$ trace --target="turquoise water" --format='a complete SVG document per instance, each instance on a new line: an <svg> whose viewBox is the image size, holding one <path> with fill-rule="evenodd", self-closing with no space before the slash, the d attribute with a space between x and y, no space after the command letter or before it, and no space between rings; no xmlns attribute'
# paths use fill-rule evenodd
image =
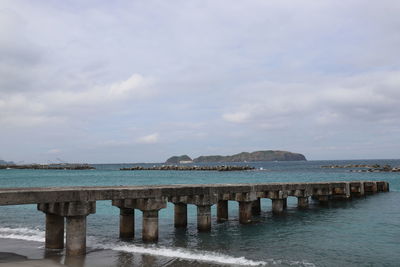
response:
<svg viewBox="0 0 400 267"><path fill-rule="evenodd" d="M129 243L118 241L118 230L119 210L111 205L110 201L97 201L97 213L88 217L88 236L89 246L107 248L118 247L127 253L140 252L157 255L171 254L170 256L204 260L217 263L238 264L274 264L281 266L400 266L400 173L362 173L350 172L345 169L322 169L321 165L361 163L374 164L389 164L400 167L400 160L374 160L372 161L325 161L253 163L255 167L264 169L260 171L234 172L140 171L119 171L120 165L96 165L96 170L77 171L43 170L0 170L0 187L21 187L95 185L124 185L206 183L306 182L312 181L369 180L384 180L389 182L391 192L379 194L346 202L337 202L325 207L312 202L308 210L296 210L296 198L289 198L287 212L281 216L272 216L270 199L262 199L262 214L255 218L255 223L241 226L238 222L238 206L236 202L229 201L230 222L217 224L214 217L211 233L196 233L196 206L189 206L189 225L187 230L173 228L173 205L168 203L168 208L160 211L160 239L157 245L149 246L143 245L140 239L141 233L141 212L136 210L136 239ZM36 205L0 206L0 237L43 241L44 215L36 209ZM211 212L216 215L215 205Z"/></svg>

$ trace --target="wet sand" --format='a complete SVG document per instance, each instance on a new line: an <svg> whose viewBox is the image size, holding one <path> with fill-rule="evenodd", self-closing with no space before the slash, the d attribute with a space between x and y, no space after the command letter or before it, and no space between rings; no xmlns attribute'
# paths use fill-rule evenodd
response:
<svg viewBox="0 0 400 267"><path fill-rule="evenodd" d="M64 251L56 250L48 250L44 249L43 243L31 241L12 239L0 239L0 267L56 267L60 266L79 267L114 267L143 266L147 267L154 266L161 266L180 267L189 266L201 267L222 266L218 264L213 264L194 261L182 260L177 258L163 257L110 250L91 250L89 247L86 256L76 257L65 257Z"/></svg>

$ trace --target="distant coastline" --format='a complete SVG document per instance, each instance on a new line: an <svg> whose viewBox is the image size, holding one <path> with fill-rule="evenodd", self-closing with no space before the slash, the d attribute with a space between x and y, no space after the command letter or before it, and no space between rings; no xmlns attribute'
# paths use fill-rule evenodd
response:
<svg viewBox="0 0 400 267"><path fill-rule="evenodd" d="M306 161L307 159L303 154L286 151L276 150L267 150L263 151L247 152L242 152L237 154L225 156L218 155L202 156L193 159L188 156L189 155L173 156L166 160L165 164L176 164L199 163L218 163L222 162L226 163L231 162L252 162L275 161Z"/></svg>
<svg viewBox="0 0 400 267"><path fill-rule="evenodd" d="M0 165L15 165L15 163L11 161L7 161L3 160L0 159Z"/></svg>

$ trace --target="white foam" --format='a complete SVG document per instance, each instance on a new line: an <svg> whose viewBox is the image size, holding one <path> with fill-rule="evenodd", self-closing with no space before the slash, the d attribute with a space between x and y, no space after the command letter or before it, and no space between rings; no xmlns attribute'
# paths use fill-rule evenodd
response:
<svg viewBox="0 0 400 267"><path fill-rule="evenodd" d="M45 232L39 229L35 229L27 228L24 227L18 228L0 227L0 238L6 238L24 240L40 242L44 242L45 240Z"/></svg>
<svg viewBox="0 0 400 267"><path fill-rule="evenodd" d="M123 244L115 246L105 245L100 247L104 249L109 249L117 251L122 251L134 253L154 255L155 256L159 256L192 260L217 263L221 264L234 265L259 266L267 265L269 263L262 261L255 261L247 259L243 257L234 257L227 255L211 252L207 252L201 251L191 250L180 248L174 248L174 249L162 247L152 246L145 247L128 244Z"/></svg>

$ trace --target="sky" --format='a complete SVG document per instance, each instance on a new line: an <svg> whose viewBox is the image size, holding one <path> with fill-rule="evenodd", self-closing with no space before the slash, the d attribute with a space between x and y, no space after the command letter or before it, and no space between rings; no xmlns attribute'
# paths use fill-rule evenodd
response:
<svg viewBox="0 0 400 267"><path fill-rule="evenodd" d="M400 158L400 0L350 0L346 1L328 0L240 0L105 1L0 0L0 159L26 163L77 162L101 163L138 162L164 162L169 156L187 154L192 157L217 154L227 155L247 151L275 149L303 153L309 160Z"/></svg>

